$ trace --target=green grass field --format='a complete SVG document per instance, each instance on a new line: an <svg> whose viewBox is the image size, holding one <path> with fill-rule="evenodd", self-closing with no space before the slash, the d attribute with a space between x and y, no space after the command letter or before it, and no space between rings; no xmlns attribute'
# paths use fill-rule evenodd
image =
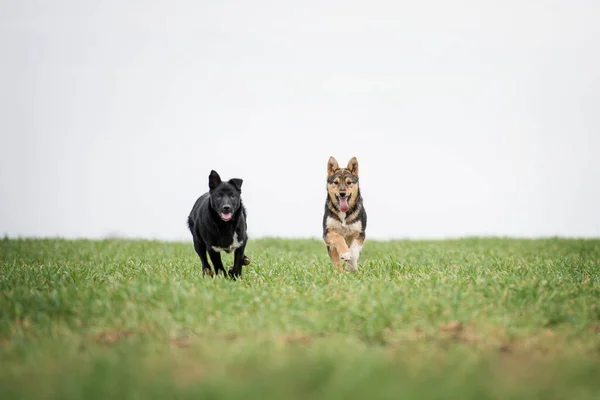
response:
<svg viewBox="0 0 600 400"><path fill-rule="evenodd" d="M538 240L476 239L421 241L365 242L359 273L335 273L320 240L251 239L246 251L252 260L240 281L204 278L191 243L116 240L91 241L0 239L0 399L220 399L411 399L446 398L600 399L600 240L542 239ZM231 265L233 256L225 255L225 265Z"/></svg>

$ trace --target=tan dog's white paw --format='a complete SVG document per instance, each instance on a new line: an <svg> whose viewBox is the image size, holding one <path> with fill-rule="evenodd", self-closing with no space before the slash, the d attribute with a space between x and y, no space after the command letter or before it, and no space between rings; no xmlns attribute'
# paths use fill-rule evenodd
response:
<svg viewBox="0 0 600 400"><path fill-rule="evenodd" d="M341 252L340 257L343 261L347 262L351 261L352 257L352 256L350 251L346 251L348 252L342 253Z"/></svg>
<svg viewBox="0 0 600 400"><path fill-rule="evenodd" d="M353 262L347 262L346 265L346 269L350 272L356 272L358 270L358 266L357 263Z"/></svg>

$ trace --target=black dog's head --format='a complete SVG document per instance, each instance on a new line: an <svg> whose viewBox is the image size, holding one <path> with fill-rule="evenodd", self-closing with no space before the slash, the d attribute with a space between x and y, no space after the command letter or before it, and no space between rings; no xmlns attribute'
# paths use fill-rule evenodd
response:
<svg viewBox="0 0 600 400"><path fill-rule="evenodd" d="M243 180L238 178L233 178L226 182L222 181L219 175L216 171L212 170L209 176L210 204L213 210L215 210L223 221L230 221L241 205L241 188Z"/></svg>

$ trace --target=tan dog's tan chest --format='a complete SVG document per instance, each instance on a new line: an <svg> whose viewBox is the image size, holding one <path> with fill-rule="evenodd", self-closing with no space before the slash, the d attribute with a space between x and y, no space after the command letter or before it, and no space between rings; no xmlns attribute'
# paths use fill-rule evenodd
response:
<svg viewBox="0 0 600 400"><path fill-rule="evenodd" d="M343 236L346 240L350 238L358 237L362 231L362 222L359 220L347 225L345 217L340 221L332 217L327 217L326 222L327 228Z"/></svg>

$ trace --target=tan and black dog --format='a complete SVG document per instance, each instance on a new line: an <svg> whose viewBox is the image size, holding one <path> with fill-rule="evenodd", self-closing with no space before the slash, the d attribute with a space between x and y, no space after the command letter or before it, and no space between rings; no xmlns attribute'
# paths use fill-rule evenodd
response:
<svg viewBox="0 0 600 400"><path fill-rule="evenodd" d="M357 271L360 254L365 238L365 231L367 223L367 217L359 187L358 164L356 157L351 158L346 168L340 168L337 161L334 157L330 157L327 166L327 197L323 220L323 238L327 246L329 255L335 266L340 270L342 269L341 260L345 263L348 270Z"/></svg>

